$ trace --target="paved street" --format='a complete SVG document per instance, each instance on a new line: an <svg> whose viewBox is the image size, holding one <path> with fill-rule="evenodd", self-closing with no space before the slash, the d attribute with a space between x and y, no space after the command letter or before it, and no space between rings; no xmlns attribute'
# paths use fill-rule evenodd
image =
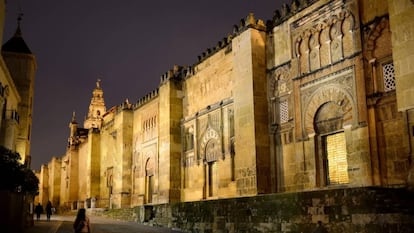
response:
<svg viewBox="0 0 414 233"><path fill-rule="evenodd" d="M147 226L132 222L119 221L95 216L90 216L91 224L92 230L91 228L92 233L126 233L130 232L149 233L166 233L181 232L165 228ZM34 226L28 229L27 229L26 233L73 233L72 225L75 218L74 216L63 216L53 215L51 221L48 223L43 215L40 221L34 221Z"/></svg>

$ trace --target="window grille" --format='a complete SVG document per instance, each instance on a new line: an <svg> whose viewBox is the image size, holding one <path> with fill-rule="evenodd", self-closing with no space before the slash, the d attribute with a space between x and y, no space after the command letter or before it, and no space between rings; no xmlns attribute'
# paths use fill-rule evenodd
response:
<svg viewBox="0 0 414 233"><path fill-rule="evenodd" d="M288 122L289 118L288 105L288 101L286 100L280 102L280 123L284 123Z"/></svg>
<svg viewBox="0 0 414 233"><path fill-rule="evenodd" d="M348 171L348 167L345 137L345 133L339 133L327 136L325 140L326 140L327 166L328 172L327 170L328 175L327 180L328 184L332 185L335 184L344 184L349 183Z"/></svg>
<svg viewBox="0 0 414 233"><path fill-rule="evenodd" d="M393 63L383 64L383 73L384 87L384 91L387 92L394 90L395 90L395 78L394 67Z"/></svg>

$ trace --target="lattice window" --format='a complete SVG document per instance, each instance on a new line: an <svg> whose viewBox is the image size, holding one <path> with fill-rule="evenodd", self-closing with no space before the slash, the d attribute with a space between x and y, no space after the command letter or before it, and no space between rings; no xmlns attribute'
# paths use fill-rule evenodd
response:
<svg viewBox="0 0 414 233"><path fill-rule="evenodd" d="M284 123L288 122L289 118L288 103L288 101L286 100L280 102L280 123Z"/></svg>
<svg viewBox="0 0 414 233"><path fill-rule="evenodd" d="M384 87L384 91L386 92L390 91L395 90L395 80L394 65L393 63L383 64L383 73Z"/></svg>

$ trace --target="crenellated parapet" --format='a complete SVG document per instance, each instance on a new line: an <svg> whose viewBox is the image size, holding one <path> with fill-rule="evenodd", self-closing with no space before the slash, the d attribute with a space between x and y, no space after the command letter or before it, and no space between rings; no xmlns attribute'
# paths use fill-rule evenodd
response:
<svg viewBox="0 0 414 233"><path fill-rule="evenodd" d="M192 76L198 71L194 68L197 64L201 63L219 51L223 49L227 49L227 52L231 51L231 43L233 38L234 38L249 28L253 28L258 30L265 31L266 27L262 19L255 19L254 14L250 13L247 17L240 20L238 24L234 24L232 33L217 42L215 46L207 49L199 55L197 57L197 61L194 65L188 66L180 66L176 65L170 70L161 75L160 80L160 85L161 85L172 79L178 80L182 80Z"/></svg>
<svg viewBox="0 0 414 233"><path fill-rule="evenodd" d="M207 50L197 57L198 59L198 63L199 63L206 59L216 52L224 48L225 48L231 44L231 41L233 37L232 35L228 35L228 36L217 42L216 46L211 48L205 49ZM235 27L237 27L236 25Z"/></svg>
<svg viewBox="0 0 414 233"><path fill-rule="evenodd" d="M272 20L267 21L267 27L270 31L273 27L278 25L285 21L292 16L296 14L307 7L313 3L317 1L318 0L292 0L291 4L290 5L286 4L283 4L280 10L277 10L274 12Z"/></svg>
<svg viewBox="0 0 414 233"><path fill-rule="evenodd" d="M150 92L144 96L139 99L135 104L131 106L134 110L142 106L152 100L158 97L159 91L158 87L157 89L154 90Z"/></svg>
<svg viewBox="0 0 414 233"><path fill-rule="evenodd" d="M120 104L116 106L116 113L119 113L126 110L133 110L133 104L130 103L128 98L126 98L125 101Z"/></svg>
<svg viewBox="0 0 414 233"><path fill-rule="evenodd" d="M181 80L188 76L193 74L194 71L193 71L192 67L183 67L178 65L174 65L174 67L168 71L161 75L160 80L160 85L162 85L170 80L174 79L175 80Z"/></svg>
<svg viewBox="0 0 414 233"><path fill-rule="evenodd" d="M250 13L246 18L242 18L239 22L239 23L234 25L232 33L225 37L221 40L217 42L216 46L215 46L211 48L207 48L202 54L198 56L198 63L200 63L214 54L224 48L229 48L230 51L231 49L231 42L233 38L234 38L246 30L250 28L253 28L258 30L265 31L266 30L266 26L262 19L255 19L254 14Z"/></svg>

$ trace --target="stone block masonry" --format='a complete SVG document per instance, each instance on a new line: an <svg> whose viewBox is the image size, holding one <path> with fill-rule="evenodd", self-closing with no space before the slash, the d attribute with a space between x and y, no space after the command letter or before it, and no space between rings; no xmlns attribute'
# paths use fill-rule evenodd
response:
<svg viewBox="0 0 414 233"><path fill-rule="evenodd" d="M314 232L317 226L319 220L328 233L376 233L380 232L405 233L414 233L414 193L410 192L405 189L381 188L377 187L365 187L363 188L353 188L322 190L307 192L273 194L239 198L168 204L154 205L148 221L142 221L146 224L180 229L186 232L211 233L238 233L242 232L255 233L301 233ZM140 207L130 210L130 214L136 216ZM141 218L136 217L136 221L140 222Z"/></svg>

